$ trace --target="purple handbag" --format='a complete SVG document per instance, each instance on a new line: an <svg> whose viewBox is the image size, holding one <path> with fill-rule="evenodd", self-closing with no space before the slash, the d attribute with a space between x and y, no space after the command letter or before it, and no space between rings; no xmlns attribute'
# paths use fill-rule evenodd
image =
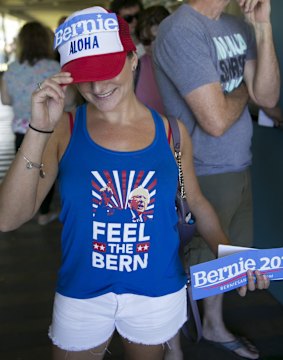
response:
<svg viewBox="0 0 283 360"><path fill-rule="evenodd" d="M179 184L177 192L175 201L178 218L178 229L182 248L185 247L191 241L196 230L196 221L193 215L190 210L185 191L183 173L181 163L180 138L179 126L176 119L170 116L168 119L172 133L175 155L177 161L178 167L178 174Z"/></svg>

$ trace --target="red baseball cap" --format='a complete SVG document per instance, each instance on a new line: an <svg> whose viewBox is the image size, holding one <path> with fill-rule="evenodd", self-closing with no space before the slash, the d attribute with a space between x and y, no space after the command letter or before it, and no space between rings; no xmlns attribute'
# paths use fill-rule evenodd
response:
<svg viewBox="0 0 283 360"><path fill-rule="evenodd" d="M77 11L66 19L65 22L58 27L55 32L54 48L58 49L60 56L60 63L63 71L70 72L74 80L73 83L108 80L116 76L122 71L128 52L135 51L136 48L130 35L128 23L114 13L109 12L103 8L95 6L81 11Z"/></svg>

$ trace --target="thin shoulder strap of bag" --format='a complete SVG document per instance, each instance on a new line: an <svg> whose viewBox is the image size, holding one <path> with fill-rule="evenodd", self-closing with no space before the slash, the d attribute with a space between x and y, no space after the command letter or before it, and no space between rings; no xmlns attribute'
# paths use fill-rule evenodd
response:
<svg viewBox="0 0 283 360"><path fill-rule="evenodd" d="M173 141L174 147L175 152L180 152L180 133L178 123L176 118L172 116L169 116L168 119L170 129L171 129Z"/></svg>
<svg viewBox="0 0 283 360"><path fill-rule="evenodd" d="M178 174L180 193L182 199L186 199L186 194L184 184L184 180L182 167L181 158L181 150L180 152L181 147L180 132L178 123L176 118L171 116L168 117L169 127L172 133L173 142L175 154L175 156L178 166L178 170L179 174Z"/></svg>
<svg viewBox="0 0 283 360"><path fill-rule="evenodd" d="M195 330L196 334L196 341L199 342L202 337L202 326L200 317L197 303L192 297L192 291L191 286L190 275L188 274L187 291L188 311L192 314L194 321ZM180 136L180 132L178 124L177 119L169 115L168 120L169 124L169 128L171 129L175 154L179 154L181 158L180 147L181 149ZM183 331L188 338L191 338L187 325L183 326ZM181 166L181 163L178 162L178 166ZM180 182L180 177L179 180Z"/></svg>

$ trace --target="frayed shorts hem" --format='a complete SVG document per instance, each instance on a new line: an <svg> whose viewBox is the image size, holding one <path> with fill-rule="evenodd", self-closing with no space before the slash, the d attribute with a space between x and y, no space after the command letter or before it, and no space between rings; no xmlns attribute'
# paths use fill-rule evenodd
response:
<svg viewBox="0 0 283 360"><path fill-rule="evenodd" d="M85 351L93 349L100 346L108 341L112 337L114 332L112 333L110 337L106 338L105 340L98 344L87 345L83 345L78 347L74 346L65 346L60 343L54 336L52 336L50 331L49 329L48 336L50 340L51 340L52 344L56 346L62 350L74 352L79 351Z"/></svg>
<svg viewBox="0 0 283 360"><path fill-rule="evenodd" d="M175 336L186 322L187 320L187 316L182 323L180 325L177 330L171 331L173 332L169 334L165 337L158 339L159 340L154 339L154 341L143 341L125 333L118 328L116 328L117 331L119 335L128 341L133 343L147 346L151 346L165 344Z"/></svg>

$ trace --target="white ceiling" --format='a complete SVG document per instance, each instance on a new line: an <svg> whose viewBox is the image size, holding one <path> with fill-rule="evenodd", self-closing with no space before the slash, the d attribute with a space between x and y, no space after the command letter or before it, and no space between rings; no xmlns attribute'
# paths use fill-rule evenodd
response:
<svg viewBox="0 0 283 360"><path fill-rule="evenodd" d="M0 0L0 14L9 14L27 21L37 20L42 22L51 27L53 30L57 27L58 21L62 16L68 15L77 10L82 9L96 5L97 6L103 6L107 8L111 0ZM169 9L173 10L177 6L181 4L183 0L142 0L145 7L152 5L161 4L165 5Z"/></svg>
<svg viewBox="0 0 283 360"><path fill-rule="evenodd" d="M92 0L0 0L0 13L4 14L9 14L28 21L37 20L42 22L49 26L54 30L57 26L58 21L61 16L66 16L77 10L89 7L96 5L108 6L108 0L95 0L95 2Z"/></svg>
<svg viewBox="0 0 283 360"><path fill-rule="evenodd" d="M93 6L93 5L108 7L111 0L0 0L0 14L9 14L27 21L37 20L42 22L49 26L54 30L57 27L58 21L62 16L67 16L77 10ZM158 3L166 6L172 10L177 6L181 4L183 0L143 0L145 7ZM232 1L229 6L232 10L237 4Z"/></svg>

